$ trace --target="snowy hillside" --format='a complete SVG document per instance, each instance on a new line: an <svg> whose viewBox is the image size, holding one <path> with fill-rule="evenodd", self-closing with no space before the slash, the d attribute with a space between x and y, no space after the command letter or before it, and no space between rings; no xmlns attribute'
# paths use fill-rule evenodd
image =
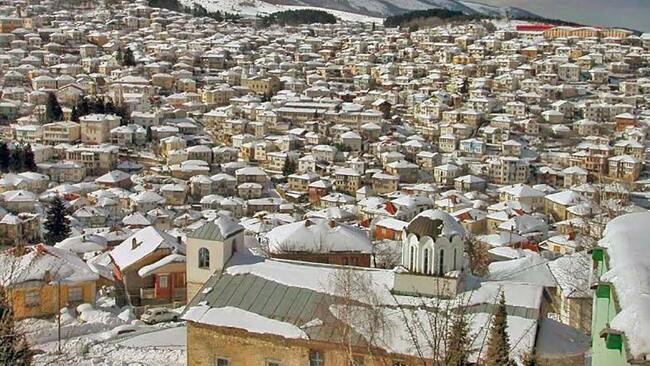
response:
<svg viewBox="0 0 650 366"><path fill-rule="evenodd" d="M421 10L435 8L442 8L462 12L469 15L484 15L494 17L501 17L508 13L512 16L535 17L535 14L520 8L512 7L499 7L470 1L452 0L268 0L264 1L260 0L182 0L185 4L189 5L194 2L203 5L209 12L218 10L249 15L267 14L288 9L305 8L314 8L328 10L338 17L345 20L372 22L377 22L383 17L402 13L414 10Z"/></svg>

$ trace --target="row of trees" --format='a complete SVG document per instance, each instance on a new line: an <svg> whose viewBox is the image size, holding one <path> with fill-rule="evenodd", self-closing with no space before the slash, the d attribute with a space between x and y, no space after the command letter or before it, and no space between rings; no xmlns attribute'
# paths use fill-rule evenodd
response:
<svg viewBox="0 0 650 366"><path fill-rule="evenodd" d="M36 171L37 167L36 166L34 154L30 144L19 144L21 143L14 144L13 149L9 149L8 143L4 142L0 142L0 170L4 173L9 172L13 172Z"/></svg>
<svg viewBox="0 0 650 366"><path fill-rule="evenodd" d="M71 117L72 121L78 122L80 117L93 113L108 114L113 114L122 118L122 123L126 124L129 118L127 107L124 105L115 105L110 99L85 97L78 104L72 108Z"/></svg>
<svg viewBox="0 0 650 366"><path fill-rule="evenodd" d="M512 349L508 333L506 301L503 291L494 300L494 312L482 329L487 329L487 334L481 342L477 342L478 334L473 333L471 324L474 314L469 311L469 303L421 297L415 299L420 303L404 304L393 294L394 306L387 306L376 290L371 278L366 272L347 269L343 269L333 273L329 280L338 295L333 306L326 306L341 323L340 333L344 348L351 364L355 363L356 351L353 350L359 346L359 335L363 335L368 355L374 358L376 350L385 347L385 340L397 337L409 343L413 352L420 360L422 365L441 366L465 366L470 364L470 357L478 352L479 366L512 366L516 365L512 355ZM537 362L534 353L524 356L525 366L536 366ZM406 334L396 334L398 328L405 329ZM468 302L472 296L461 297Z"/></svg>
<svg viewBox="0 0 650 366"><path fill-rule="evenodd" d="M448 21L469 21L482 19L486 19L488 17L481 15L468 15L463 12L439 8L433 8L435 9L417 10L408 12L401 14L389 16L384 20L384 27L408 27L417 28L426 25L438 25L437 23L441 20Z"/></svg>
<svg viewBox="0 0 650 366"><path fill-rule="evenodd" d="M79 118L86 115L94 113L107 114L113 114L121 117L123 124L126 124L129 118L128 110L126 105L115 105L111 100L97 97L84 97L77 105L72 108L70 120L75 122L79 122ZM46 118L49 122L65 120L62 109L55 94L53 93L49 93L46 105Z"/></svg>
<svg viewBox="0 0 650 366"><path fill-rule="evenodd" d="M324 24L334 24L338 22L335 16L328 12L320 10L308 9L300 9L298 10L291 10L276 12L265 17L261 17L262 25L267 27L273 24L294 26L304 24L313 24L317 23Z"/></svg>
<svg viewBox="0 0 650 366"><path fill-rule="evenodd" d="M150 7L166 9L172 11L190 14L196 17L206 17L211 18L217 21L222 21L226 20L231 21L238 21L241 17L237 14L219 11L213 12L209 12L201 4L193 4L192 8L182 4L177 0L148 0L148 4Z"/></svg>

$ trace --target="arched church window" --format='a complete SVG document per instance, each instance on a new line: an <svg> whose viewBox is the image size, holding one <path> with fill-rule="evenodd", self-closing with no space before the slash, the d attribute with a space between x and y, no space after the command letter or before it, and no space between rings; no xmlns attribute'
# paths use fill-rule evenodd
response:
<svg viewBox="0 0 650 366"><path fill-rule="evenodd" d="M206 248L200 248L198 254L198 264L199 268L209 268L210 266L210 254L208 249Z"/></svg>
<svg viewBox="0 0 650 366"><path fill-rule="evenodd" d="M429 249L427 248L428 249L424 249L424 254L423 273L428 274L429 274Z"/></svg>

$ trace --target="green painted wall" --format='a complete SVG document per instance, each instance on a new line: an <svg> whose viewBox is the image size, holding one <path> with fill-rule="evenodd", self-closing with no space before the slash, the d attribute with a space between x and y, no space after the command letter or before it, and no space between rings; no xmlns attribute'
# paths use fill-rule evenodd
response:
<svg viewBox="0 0 650 366"><path fill-rule="evenodd" d="M608 349L606 345L606 339L600 337L601 331L606 328L608 323L613 319L617 312L615 303L613 297L613 288L601 287L595 290L594 289L593 300L592 327L592 366L628 366L624 343L621 349ZM592 257L596 266L595 276L598 278L607 271L605 256L595 251L601 250L596 248ZM610 344L616 344L610 340Z"/></svg>

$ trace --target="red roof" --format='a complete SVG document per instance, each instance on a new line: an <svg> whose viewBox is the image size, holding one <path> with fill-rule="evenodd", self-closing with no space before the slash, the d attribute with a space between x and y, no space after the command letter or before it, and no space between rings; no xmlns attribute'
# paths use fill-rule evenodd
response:
<svg viewBox="0 0 650 366"><path fill-rule="evenodd" d="M543 31L554 28L554 26L553 25L541 24L521 24L516 26L516 30L519 31Z"/></svg>

